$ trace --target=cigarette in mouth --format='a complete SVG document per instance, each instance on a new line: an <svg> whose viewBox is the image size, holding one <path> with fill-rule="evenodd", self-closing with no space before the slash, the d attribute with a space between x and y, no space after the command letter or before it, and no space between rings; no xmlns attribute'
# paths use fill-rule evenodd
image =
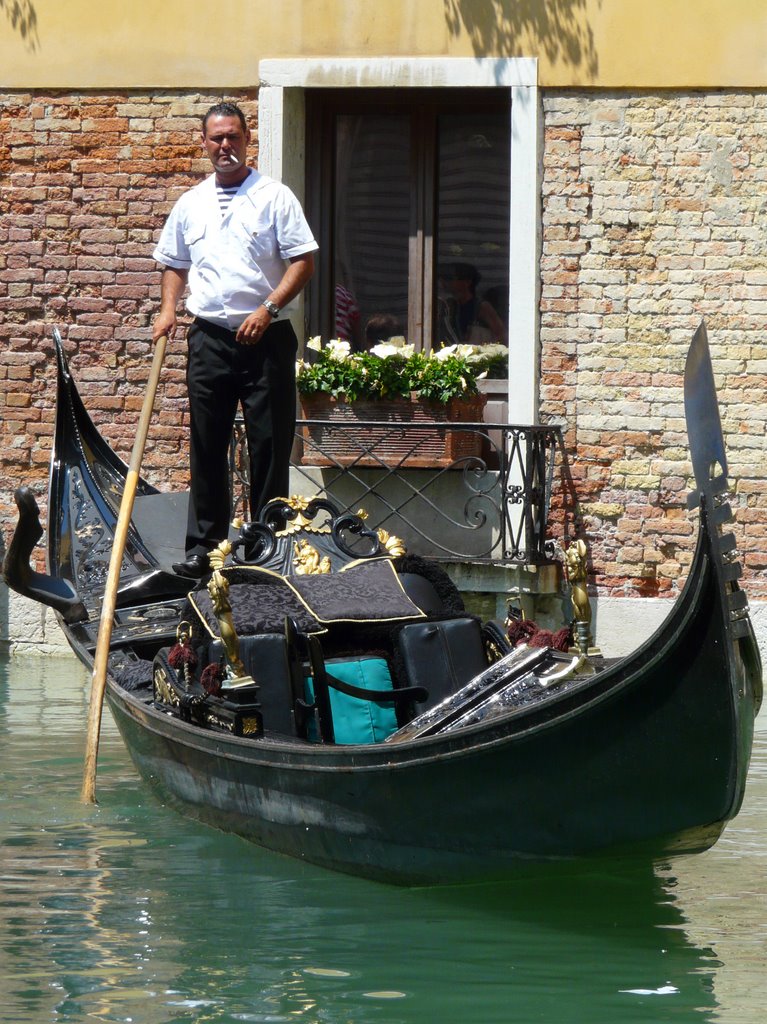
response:
<svg viewBox="0 0 767 1024"><path fill-rule="evenodd" d="M239 163L238 157L235 154L231 153L229 154L228 155L228 159L231 164L235 164L235 165Z"/></svg>

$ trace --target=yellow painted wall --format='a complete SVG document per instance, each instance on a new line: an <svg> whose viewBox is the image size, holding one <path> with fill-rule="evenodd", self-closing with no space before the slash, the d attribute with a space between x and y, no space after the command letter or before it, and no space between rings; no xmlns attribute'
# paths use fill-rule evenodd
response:
<svg viewBox="0 0 767 1024"><path fill-rule="evenodd" d="M235 88L256 85L259 60L265 57L320 56L523 56L539 58L539 82L544 86L647 87L762 87L767 85L767 3L763 0L384 0L224 0L203 4L180 0L118 4L103 0L6 0L0 4L0 88Z"/></svg>

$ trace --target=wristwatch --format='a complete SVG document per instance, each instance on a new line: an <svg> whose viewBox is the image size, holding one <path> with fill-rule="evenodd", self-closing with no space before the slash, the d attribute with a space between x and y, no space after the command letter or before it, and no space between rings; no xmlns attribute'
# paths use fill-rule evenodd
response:
<svg viewBox="0 0 767 1024"><path fill-rule="evenodd" d="M271 317L274 319L278 318L280 312L280 308L272 301L267 299L262 302L262 304L267 310Z"/></svg>

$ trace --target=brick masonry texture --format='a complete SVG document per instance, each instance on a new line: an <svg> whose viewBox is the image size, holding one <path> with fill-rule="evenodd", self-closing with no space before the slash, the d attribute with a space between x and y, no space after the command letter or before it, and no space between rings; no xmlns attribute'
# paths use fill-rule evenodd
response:
<svg viewBox="0 0 767 1024"><path fill-rule="evenodd" d="M568 469L578 504L557 502L555 528L560 538L576 531L590 543L592 578L601 596L675 596L687 573L695 527L684 503L691 484L683 420L682 378L685 350L701 316L707 320L727 440L739 545L745 562L745 584L752 598L767 597L767 445L765 440L767 273L764 211L767 206L767 96L748 93L583 94L545 95L541 285L541 408L543 418L567 425ZM130 92L115 94L0 94L0 519L6 539L16 515L12 492L21 482L35 486L43 511L54 416L53 325L61 329L71 365L93 419L119 454L128 461L151 362L150 325L158 305L159 277L150 252L175 198L210 170L199 144L199 117L218 96L184 92ZM182 334L169 347L143 472L160 489L186 486L187 414ZM255 129L258 94L236 95Z"/></svg>
<svg viewBox="0 0 767 1024"><path fill-rule="evenodd" d="M45 523L47 475L53 431L56 375L52 328L60 328L71 367L91 416L120 456L129 461L151 363L151 323L159 303L159 273L150 253L174 200L211 170L200 144L200 116L222 96L193 93L125 93L113 94L0 94L0 489L0 518L6 543L17 514L12 492L23 482L35 488ZM168 348L142 472L157 488L187 487L187 412L182 329ZM256 126L256 92L223 99L235 99Z"/></svg>
<svg viewBox="0 0 767 1024"><path fill-rule="evenodd" d="M686 442L682 385L686 348L702 316L706 320L727 448L736 534L749 596L767 597L767 220L767 150L767 95L724 92L712 94L571 94L545 97L541 293L541 406L543 419L566 424L569 468L578 505L567 509L567 530L579 529L588 541L597 592L610 596L675 595L685 580L692 555L695 520L686 510L686 493L693 487Z"/></svg>

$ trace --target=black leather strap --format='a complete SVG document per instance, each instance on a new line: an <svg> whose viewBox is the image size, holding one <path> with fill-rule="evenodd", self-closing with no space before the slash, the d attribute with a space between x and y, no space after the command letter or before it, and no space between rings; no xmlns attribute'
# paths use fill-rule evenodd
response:
<svg viewBox="0 0 767 1024"><path fill-rule="evenodd" d="M421 703L428 699L428 692L424 687L416 686L385 690L376 690L363 688L347 683L336 677L326 668L325 673L328 684L335 689L349 696L378 703L400 703L413 701Z"/></svg>

